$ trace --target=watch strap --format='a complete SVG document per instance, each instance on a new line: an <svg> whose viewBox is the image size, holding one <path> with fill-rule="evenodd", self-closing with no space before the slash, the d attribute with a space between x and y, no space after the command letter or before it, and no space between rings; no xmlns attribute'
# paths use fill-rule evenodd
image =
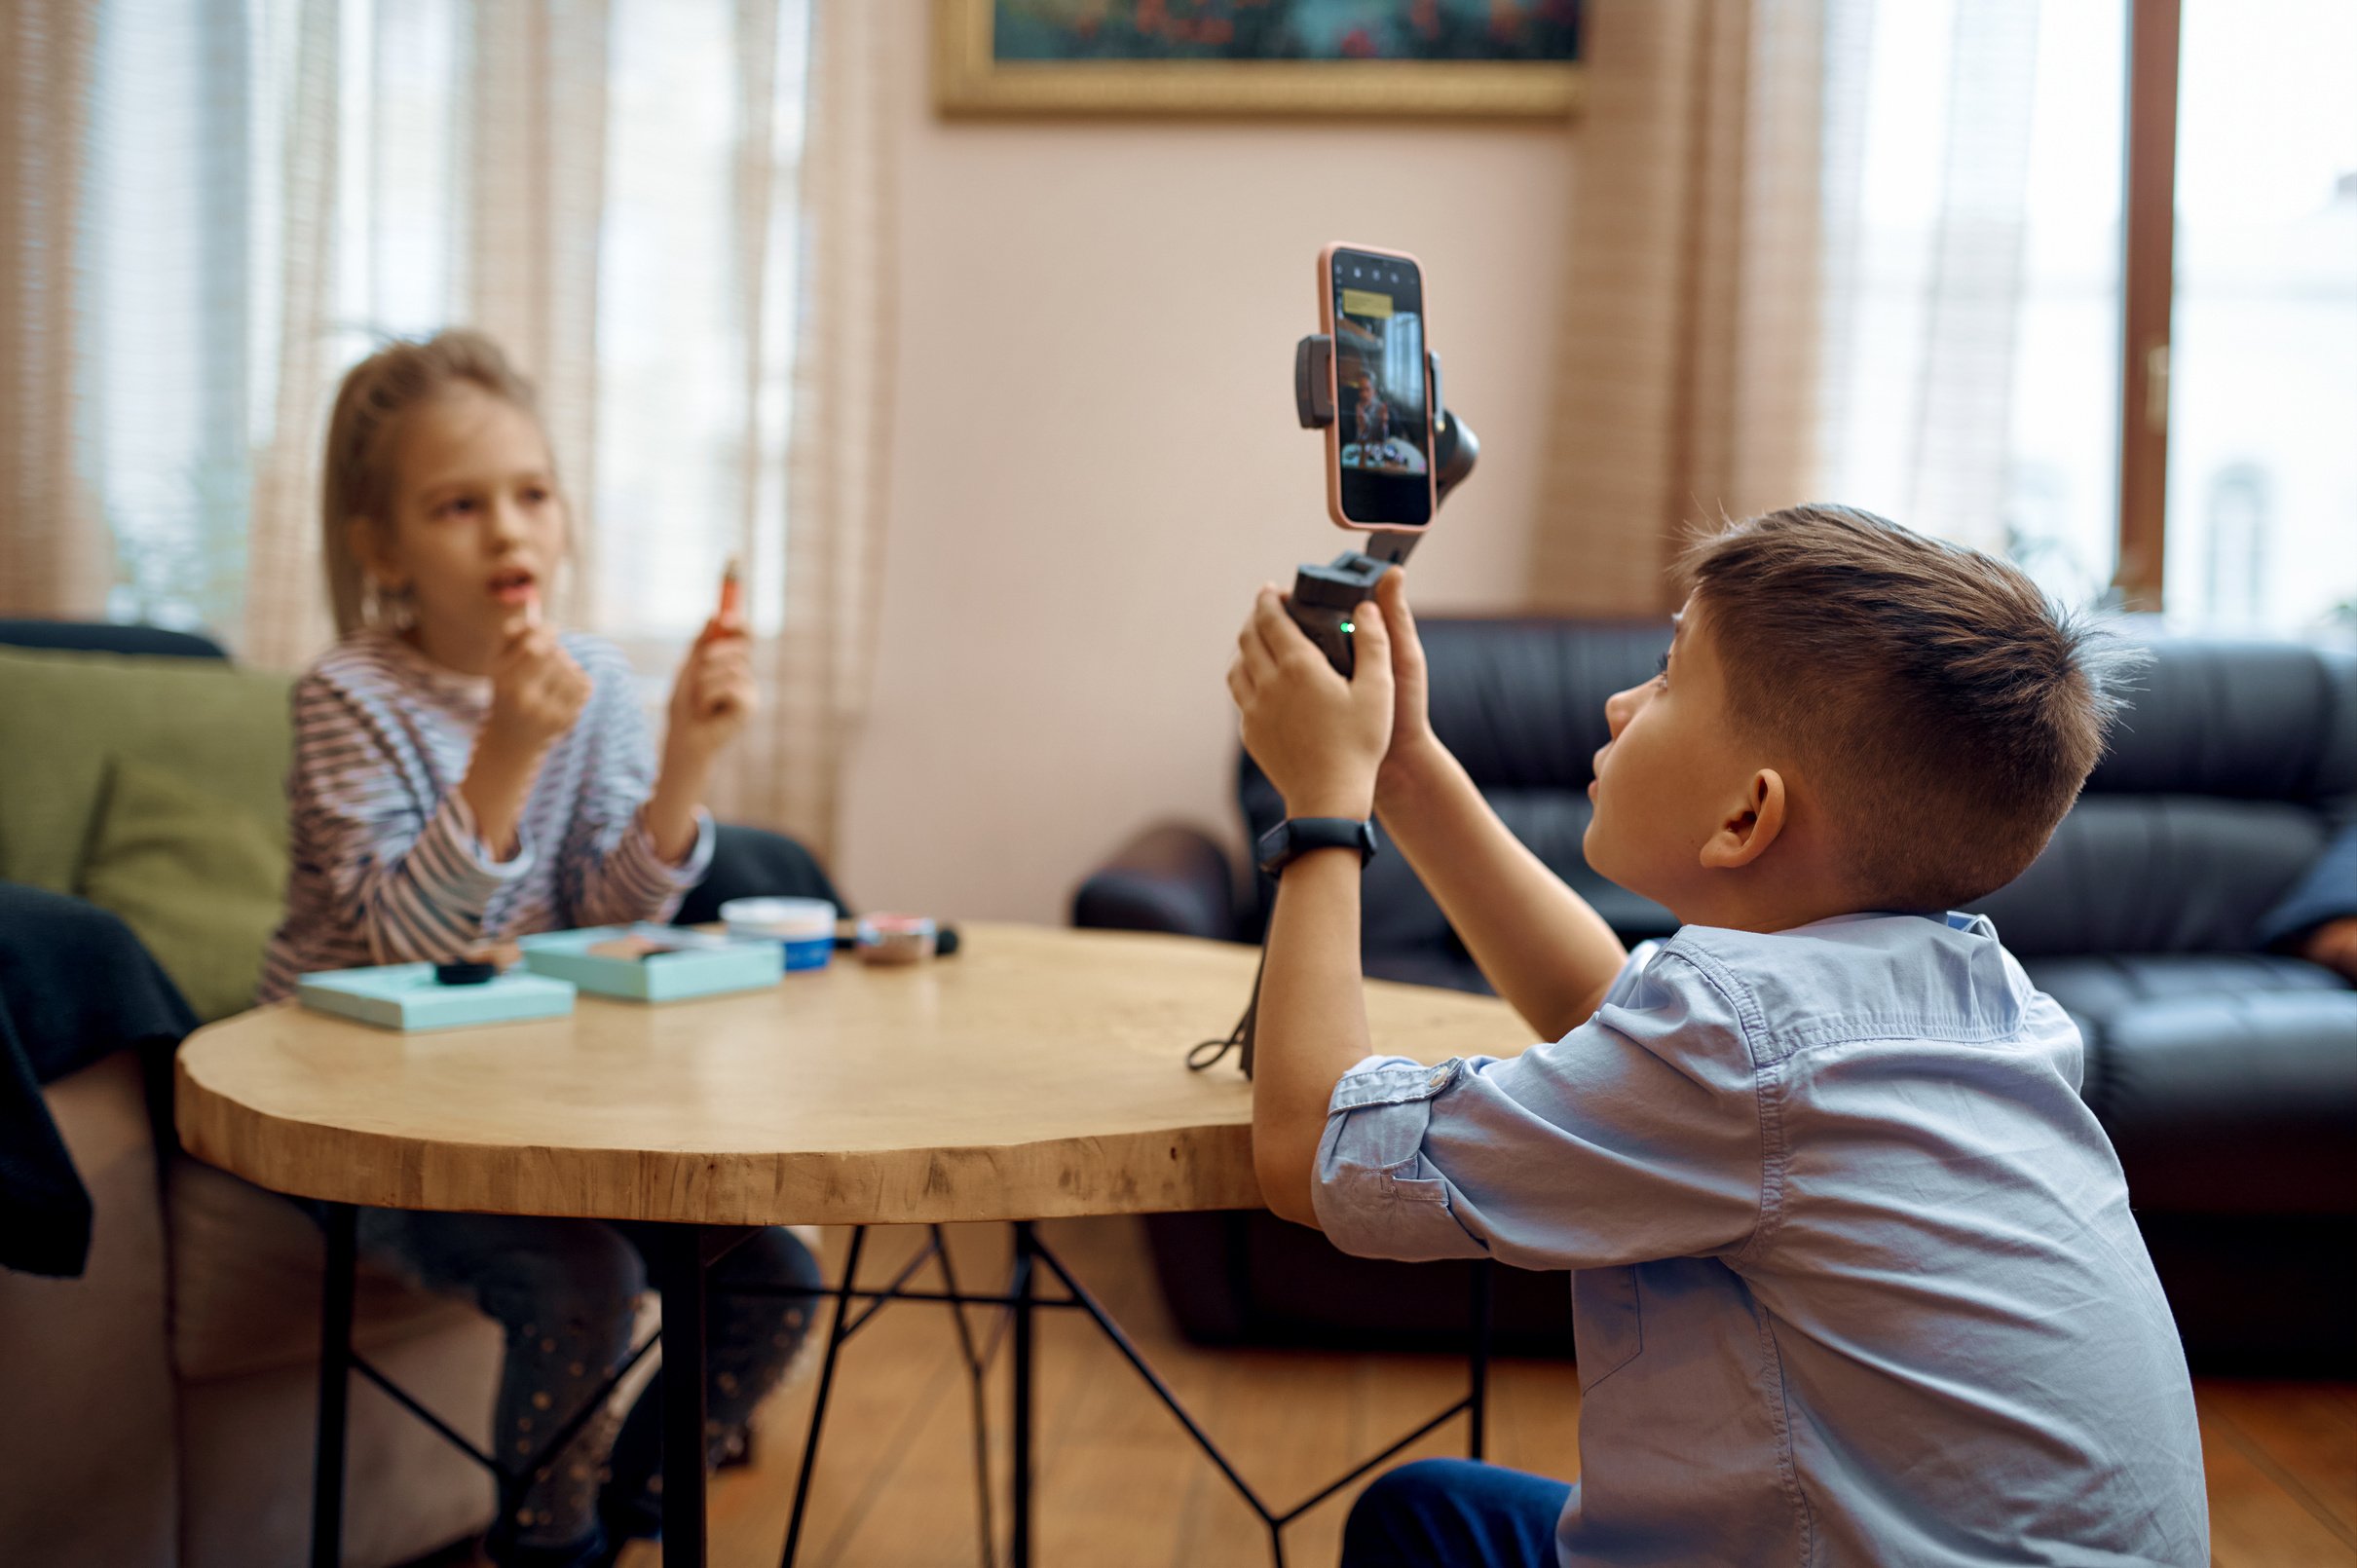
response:
<svg viewBox="0 0 2357 1568"><path fill-rule="evenodd" d="M1348 847L1359 850L1363 867L1378 851L1379 845L1372 821L1353 818L1304 817L1284 819L1261 836L1255 846L1255 862L1264 874L1277 877L1291 861L1313 849Z"/></svg>

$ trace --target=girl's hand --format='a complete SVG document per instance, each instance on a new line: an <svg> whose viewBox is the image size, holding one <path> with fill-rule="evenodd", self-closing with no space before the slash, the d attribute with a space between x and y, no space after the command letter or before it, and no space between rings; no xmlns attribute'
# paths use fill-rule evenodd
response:
<svg viewBox="0 0 2357 1568"><path fill-rule="evenodd" d="M687 766L707 765L743 728L759 708L760 698L751 664L752 641L736 623L717 617L706 623L680 669L669 703L666 758Z"/></svg>
<svg viewBox="0 0 2357 1568"><path fill-rule="evenodd" d="M713 762L721 749L742 729L759 706L759 691L751 671L751 641L733 616L722 616L708 622L682 664L670 700L663 759L656 785L646 805L645 820L660 858L681 865L693 849L696 836L695 814L706 792Z"/></svg>
<svg viewBox="0 0 2357 1568"><path fill-rule="evenodd" d="M592 691L592 681L562 646L554 629L533 620L512 632L491 667L492 696L484 739L521 756L536 757L577 722Z"/></svg>
<svg viewBox="0 0 2357 1568"><path fill-rule="evenodd" d="M1371 815L1376 774L1392 739L1395 698L1392 650L1385 620L1372 605L1361 606L1355 620L1355 676L1346 683L1289 615L1276 587L1263 585L1238 640L1239 654L1227 674L1228 687L1241 714L1243 743L1282 795L1289 816L1366 817Z"/></svg>
<svg viewBox="0 0 2357 1568"><path fill-rule="evenodd" d="M491 666L492 703L459 790L474 816L479 837L495 860L508 860L518 851L518 817L546 747L576 724L592 691L592 681L563 649L555 632L534 618L516 624Z"/></svg>

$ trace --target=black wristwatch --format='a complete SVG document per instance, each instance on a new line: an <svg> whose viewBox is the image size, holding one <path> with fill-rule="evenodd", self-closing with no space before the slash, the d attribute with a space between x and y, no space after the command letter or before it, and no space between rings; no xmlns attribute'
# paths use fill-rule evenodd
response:
<svg viewBox="0 0 2357 1568"><path fill-rule="evenodd" d="M1291 861L1312 849L1349 847L1359 850L1363 867L1380 848L1372 821L1348 818L1309 817L1283 820L1258 839L1254 852L1260 872L1277 877Z"/></svg>

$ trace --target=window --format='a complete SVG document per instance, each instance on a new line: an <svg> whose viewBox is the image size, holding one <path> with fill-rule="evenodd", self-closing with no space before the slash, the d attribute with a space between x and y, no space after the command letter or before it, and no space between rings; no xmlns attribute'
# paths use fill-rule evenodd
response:
<svg viewBox="0 0 2357 1568"><path fill-rule="evenodd" d="M2357 639L2357 7L2332 0L1845 0L1826 8L1822 489L1962 542L2007 551L2059 599L2163 611L2181 625Z"/></svg>
<svg viewBox="0 0 2357 1568"><path fill-rule="evenodd" d="M381 340L472 320L486 254L551 287L593 291L560 358L579 372L540 366L543 400L584 403L593 451L568 457L593 626L633 644L675 645L712 613L724 560L746 544L743 518L755 518L748 607L758 624L773 625L782 605L784 480L799 253L796 218L807 33L805 0L613 0L606 6L536 8L519 28L539 82L517 80L485 54L490 33L515 19L451 0L347 0L332 8L333 37L304 37L302 0L109 0L100 8L85 178L82 462L115 545L110 616L236 633L246 589L248 526L262 470L314 460L334 380ZM324 224L324 342L288 323L300 247L311 224ZM321 392L310 452L275 451L282 397ZM578 110L530 97L603 97L590 144L519 149L518 138L566 136ZM569 222L506 222L502 204L572 203ZM767 71L749 69L745 39L775 36ZM547 198L568 166L593 171L580 187ZM562 253L575 233L593 254Z"/></svg>
<svg viewBox="0 0 2357 1568"><path fill-rule="evenodd" d="M2168 343L2163 603L2171 612L2221 629L2287 630L2357 614L2357 8L2338 0L2187 0L2182 16L2175 141L2175 237Z"/></svg>

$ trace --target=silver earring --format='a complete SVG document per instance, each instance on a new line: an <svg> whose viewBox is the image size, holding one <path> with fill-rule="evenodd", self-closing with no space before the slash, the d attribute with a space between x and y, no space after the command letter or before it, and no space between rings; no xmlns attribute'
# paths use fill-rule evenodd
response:
<svg viewBox="0 0 2357 1568"><path fill-rule="evenodd" d="M364 624L404 632L415 623L414 598L406 587L392 587L371 577L364 583L362 599L362 619Z"/></svg>

